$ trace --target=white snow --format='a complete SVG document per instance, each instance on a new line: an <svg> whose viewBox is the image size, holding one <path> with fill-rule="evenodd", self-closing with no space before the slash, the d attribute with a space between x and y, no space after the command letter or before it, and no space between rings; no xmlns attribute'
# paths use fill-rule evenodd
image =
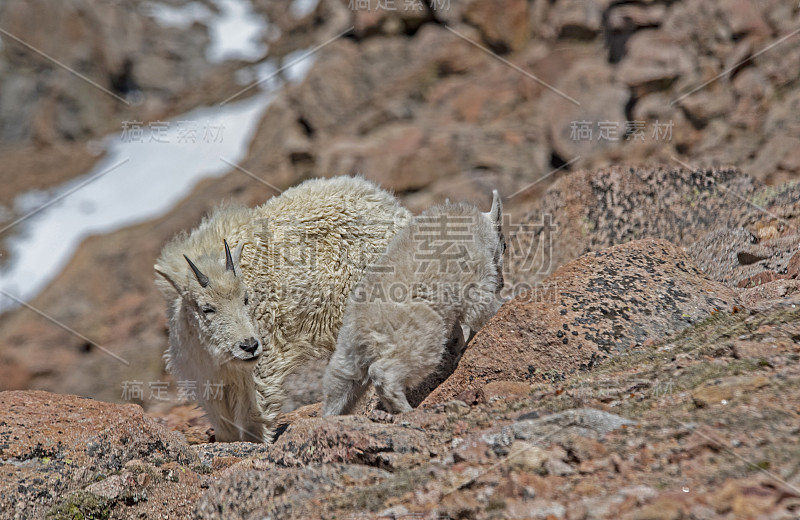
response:
<svg viewBox="0 0 800 520"><path fill-rule="evenodd" d="M262 41L268 27L267 21L260 15L253 11L251 3L247 0L212 0L219 12L215 13L206 6L198 2L193 2L180 6L172 6L155 2L146 3L145 12L163 26L184 29L196 22L201 22L207 25L211 42L206 50L206 56L210 62L217 63L232 59L255 61L264 57L267 52L267 45Z"/></svg>
<svg viewBox="0 0 800 520"><path fill-rule="evenodd" d="M292 16L298 19L302 18L307 15L314 11L320 0L292 0L290 7L290 12Z"/></svg>
<svg viewBox="0 0 800 520"><path fill-rule="evenodd" d="M205 5L198 2L193 2L180 6L174 6L153 2L144 5L146 14L156 19L159 24L165 27L181 29L186 29L196 22L206 22L213 17L212 11Z"/></svg>
<svg viewBox="0 0 800 520"><path fill-rule="evenodd" d="M267 24L264 18L253 12L251 4L246 0L212 0L221 11L221 15L213 19L209 25L211 44L206 53L208 59L212 62L220 62L230 59L238 59L254 61L264 56L267 51L267 45L262 41L267 29Z"/></svg>
<svg viewBox="0 0 800 520"><path fill-rule="evenodd" d="M309 54L310 50L297 50L286 55L283 59L283 68L282 72L284 77L291 83L296 84L300 83L306 76L314 61Z"/></svg>

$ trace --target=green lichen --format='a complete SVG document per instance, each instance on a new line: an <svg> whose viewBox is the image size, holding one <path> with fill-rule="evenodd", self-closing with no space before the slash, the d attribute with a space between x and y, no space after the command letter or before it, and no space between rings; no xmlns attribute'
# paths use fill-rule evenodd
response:
<svg viewBox="0 0 800 520"><path fill-rule="evenodd" d="M763 187L754 193L749 201L758 206L765 207L774 203L777 198L784 193L794 190L798 184L798 180L781 185Z"/></svg>
<svg viewBox="0 0 800 520"><path fill-rule="evenodd" d="M108 500L95 494L84 491L79 491L70 495L49 510L46 515L47 520L107 520L110 516L110 511Z"/></svg>
<svg viewBox="0 0 800 520"><path fill-rule="evenodd" d="M375 511L385 508L386 501L393 497L400 497L407 493L418 489L432 478L431 473L421 470L413 471L400 471L393 474L392 478L377 484L354 490L345 493L341 496L336 498L337 506L345 511L349 509Z"/></svg>
<svg viewBox="0 0 800 520"><path fill-rule="evenodd" d="M581 228L581 232L583 236L587 236L596 229L596 223L585 216L582 216L580 220Z"/></svg>

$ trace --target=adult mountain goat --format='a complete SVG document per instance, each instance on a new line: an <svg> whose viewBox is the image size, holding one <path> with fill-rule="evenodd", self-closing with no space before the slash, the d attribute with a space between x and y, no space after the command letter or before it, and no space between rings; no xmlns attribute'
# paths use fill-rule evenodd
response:
<svg viewBox="0 0 800 520"><path fill-rule="evenodd" d="M390 194L362 178L341 177L306 181L257 207L221 206L192 231L181 233L165 246L154 268L160 276L155 280L167 303L169 323L169 346L166 353L167 367L177 380L195 382L198 400L214 426L217 440L271 442L274 423L284 400L283 380L306 361L328 357L334 349L346 301L368 266L381 255L395 234L409 223L412 215ZM210 385L222 384L222 392L206 392Z"/></svg>

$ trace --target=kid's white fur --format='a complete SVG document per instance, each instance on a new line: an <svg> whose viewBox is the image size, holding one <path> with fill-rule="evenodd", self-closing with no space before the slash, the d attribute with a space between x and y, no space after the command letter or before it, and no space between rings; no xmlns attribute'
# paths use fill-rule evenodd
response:
<svg viewBox="0 0 800 520"><path fill-rule="evenodd" d="M333 356L326 370L323 382L325 397L323 415L349 414L371 381L384 406L393 414L412 410L405 392L421 383L439 364L446 349L450 349L458 360L465 343L461 325L472 331L478 331L497 311L501 304L498 294L503 287L502 260L505 244L502 232L502 207L499 195L494 190L492 207L489 213L482 213L473 204L463 203L435 206L424 212L394 238L385 252L359 283L349 299Z"/></svg>

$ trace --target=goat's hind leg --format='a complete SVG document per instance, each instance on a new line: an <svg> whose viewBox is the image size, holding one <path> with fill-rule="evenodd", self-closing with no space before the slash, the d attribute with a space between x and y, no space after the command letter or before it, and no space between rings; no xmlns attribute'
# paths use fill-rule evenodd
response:
<svg viewBox="0 0 800 520"><path fill-rule="evenodd" d="M353 408L365 391L367 386L365 381L363 382L342 376L341 374L337 374L326 372L324 380L325 396L323 411L323 416L338 415L343 415L351 413Z"/></svg>
<svg viewBox="0 0 800 520"><path fill-rule="evenodd" d="M347 355L346 348L335 351L325 371L323 379L324 402L323 407L323 416L351 414L353 408L365 391L367 386L366 375L363 370L359 369L357 360L351 355Z"/></svg>
<svg viewBox="0 0 800 520"><path fill-rule="evenodd" d="M380 361L378 361L369 367L369 377L373 384L380 400L390 413L394 414L408 412L413 410L407 399L401 375L395 367L388 366Z"/></svg>

